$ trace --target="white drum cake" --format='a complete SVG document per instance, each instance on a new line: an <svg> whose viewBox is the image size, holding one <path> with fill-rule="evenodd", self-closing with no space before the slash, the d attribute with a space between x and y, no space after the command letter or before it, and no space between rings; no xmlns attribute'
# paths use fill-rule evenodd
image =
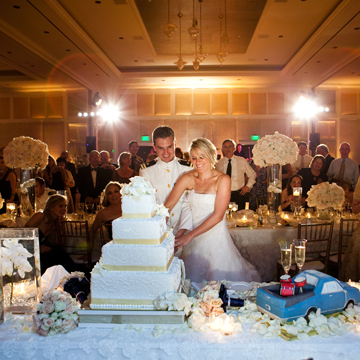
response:
<svg viewBox="0 0 360 360"><path fill-rule="evenodd" d="M179 291L185 276L183 261L174 256L174 236L171 231L166 231L166 217L168 213L163 205L157 205L155 199L155 191L143 177L133 177L130 184L124 185L121 191L122 197L122 217L113 221L112 226L113 240L102 247L102 257L92 270L91 285L91 309L137 309L150 310L154 309L153 301L160 295L167 291Z"/></svg>

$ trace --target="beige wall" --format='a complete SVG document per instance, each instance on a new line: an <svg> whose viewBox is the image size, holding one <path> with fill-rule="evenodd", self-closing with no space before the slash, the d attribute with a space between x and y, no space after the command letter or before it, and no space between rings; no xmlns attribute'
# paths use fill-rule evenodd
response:
<svg viewBox="0 0 360 360"><path fill-rule="evenodd" d="M307 140L308 132L313 125L295 118L292 113L292 102L299 92L279 91L271 91L235 89L229 90L217 89L203 90L134 91L119 95L121 112L121 117L117 123L105 124L99 119L94 129L97 136L99 150L114 150L114 158L127 149L128 142L134 139L140 142L142 134L151 136L152 131L156 126L166 124L174 129L177 139L177 145L186 151L191 141L197 137L208 137L219 149L224 138L233 138L236 142L251 143L251 135L263 136L278 131L291 137L296 141ZM89 134L88 119L80 118L75 114L80 111L88 111L88 92L83 90L67 92L7 93L0 94L0 147L5 146L13 137L24 135L37 138L47 143L51 154L57 157L63 149L69 149L73 157L81 158L86 154L85 145L85 136ZM313 119L315 131L321 133L321 141L328 145L332 154L338 156L337 147L343 141L348 141L352 146L351 157L360 164L360 145L357 138L360 131L360 91L340 90L330 90L321 92L321 100L330 107L330 112ZM152 145L148 142L142 145Z"/></svg>

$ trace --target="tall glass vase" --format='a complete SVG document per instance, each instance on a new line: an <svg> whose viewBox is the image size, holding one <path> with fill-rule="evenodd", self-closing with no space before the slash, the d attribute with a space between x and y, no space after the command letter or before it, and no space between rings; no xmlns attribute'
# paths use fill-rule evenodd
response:
<svg viewBox="0 0 360 360"><path fill-rule="evenodd" d="M3 294L4 308L6 312L27 313L31 313L36 303L39 302L42 296L41 285L40 257L39 244L38 229L32 228L5 228L0 230L1 261L2 271L1 271L3 286Z"/></svg>
<svg viewBox="0 0 360 360"><path fill-rule="evenodd" d="M279 210L279 206L281 206L282 184L282 168L280 164L274 164L267 167L267 201L268 207L270 214L276 214Z"/></svg>
<svg viewBox="0 0 360 360"><path fill-rule="evenodd" d="M35 211L35 169L26 169L28 170L21 169L20 172L20 197L19 195L20 201L22 214L25 216L31 216Z"/></svg>

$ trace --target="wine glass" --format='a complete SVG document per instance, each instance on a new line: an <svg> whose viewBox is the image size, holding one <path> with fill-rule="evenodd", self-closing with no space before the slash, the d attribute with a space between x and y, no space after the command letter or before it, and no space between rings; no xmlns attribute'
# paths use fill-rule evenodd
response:
<svg viewBox="0 0 360 360"><path fill-rule="evenodd" d="M281 251L281 263L286 275L288 275L289 270L290 270L292 258L292 251L293 243L288 241L284 241L279 243Z"/></svg>
<svg viewBox="0 0 360 360"><path fill-rule="evenodd" d="M94 208L94 204L86 203L85 205L86 209L86 211L89 215L90 214L93 212Z"/></svg>
<svg viewBox="0 0 360 360"><path fill-rule="evenodd" d="M301 272L301 270L305 262L306 244L307 240L303 239L295 239L293 241L295 249L295 260L296 264L299 269L299 272ZM301 286L299 292L303 294L303 290Z"/></svg>
<svg viewBox="0 0 360 360"><path fill-rule="evenodd" d="M294 187L293 190L293 199L294 213L294 217L295 219L299 219L300 217L300 213L302 205L301 206L302 194L302 187Z"/></svg>

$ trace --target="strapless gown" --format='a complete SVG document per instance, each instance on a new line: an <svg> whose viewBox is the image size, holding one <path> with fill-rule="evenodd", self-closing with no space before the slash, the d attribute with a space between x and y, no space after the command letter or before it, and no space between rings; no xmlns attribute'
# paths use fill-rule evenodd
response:
<svg viewBox="0 0 360 360"><path fill-rule="evenodd" d="M186 278L196 282L215 280L246 281L260 281L260 276L254 267L243 258L235 246L227 228L225 214L223 220L211 229L195 238L188 244L182 248L181 257L185 264ZM216 194L200 194L192 190L187 192L187 198L189 202L192 216L193 228L197 227L202 223L213 213L214 209Z"/></svg>

